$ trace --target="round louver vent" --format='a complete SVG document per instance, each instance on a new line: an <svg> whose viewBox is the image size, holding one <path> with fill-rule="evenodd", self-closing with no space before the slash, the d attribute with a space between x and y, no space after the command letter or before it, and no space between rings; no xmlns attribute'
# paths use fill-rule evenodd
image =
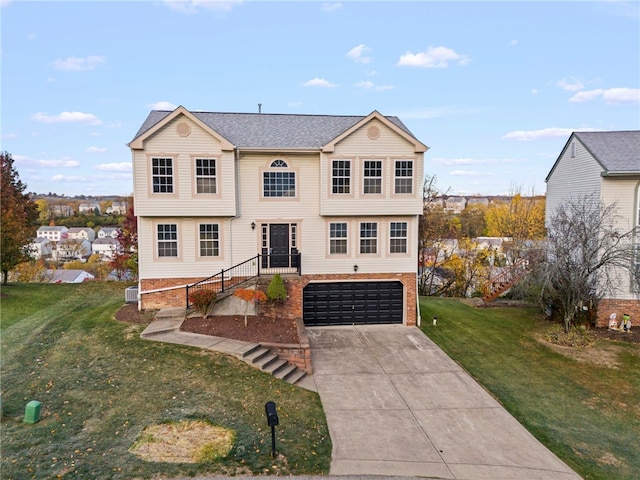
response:
<svg viewBox="0 0 640 480"><path fill-rule="evenodd" d="M184 137L188 136L190 134L191 130L190 126L186 123L182 122L177 124L176 129L178 135Z"/></svg>
<svg viewBox="0 0 640 480"><path fill-rule="evenodd" d="M368 128L367 135L370 139L377 139L379 136L380 135L380 131L378 127L376 126L371 126Z"/></svg>

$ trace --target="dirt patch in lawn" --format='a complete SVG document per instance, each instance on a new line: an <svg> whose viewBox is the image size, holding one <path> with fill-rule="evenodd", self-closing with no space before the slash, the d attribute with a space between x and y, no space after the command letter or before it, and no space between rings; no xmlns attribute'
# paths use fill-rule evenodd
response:
<svg viewBox="0 0 640 480"><path fill-rule="evenodd" d="M181 422L156 425L145 428L137 442L131 447L129 451L147 461L156 462L183 463L198 463L211 462L226 457L233 446L235 435L233 431L209 424L203 421L183 421Z"/></svg>

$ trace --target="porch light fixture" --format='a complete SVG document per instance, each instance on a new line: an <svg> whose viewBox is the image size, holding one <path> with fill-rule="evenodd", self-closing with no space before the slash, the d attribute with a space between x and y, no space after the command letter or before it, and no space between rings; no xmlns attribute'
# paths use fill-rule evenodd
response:
<svg viewBox="0 0 640 480"><path fill-rule="evenodd" d="M255 230L256 226L256 224L257 223L253 222L251 224L251 229L254 230Z"/></svg>
<svg viewBox="0 0 640 480"><path fill-rule="evenodd" d="M353 267L354 272L357 272L359 267L358 266L356 263Z"/></svg>

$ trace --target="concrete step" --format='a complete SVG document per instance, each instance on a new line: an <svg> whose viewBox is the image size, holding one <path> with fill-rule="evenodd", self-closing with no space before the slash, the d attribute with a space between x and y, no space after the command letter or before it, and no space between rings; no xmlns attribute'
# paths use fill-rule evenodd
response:
<svg viewBox="0 0 640 480"><path fill-rule="evenodd" d="M277 371L278 373L280 369L284 368L289 365L287 361L280 359L278 356L278 358L267 365L262 369L263 371L272 375L277 376Z"/></svg>
<svg viewBox="0 0 640 480"><path fill-rule="evenodd" d="M279 356L270 352L267 354L262 356L252 364L264 371L271 363L276 361L279 360Z"/></svg>
<svg viewBox="0 0 640 480"><path fill-rule="evenodd" d="M258 347L253 349L247 354L242 357L244 361L253 365L254 364L263 357L271 353L269 349L258 345Z"/></svg>
<svg viewBox="0 0 640 480"><path fill-rule="evenodd" d="M286 362L286 366L273 373L274 377L283 380L289 375L296 371L297 367Z"/></svg>
<svg viewBox="0 0 640 480"><path fill-rule="evenodd" d="M295 370L286 376L283 380L289 383L294 385L304 378L307 374L305 372L296 368Z"/></svg>

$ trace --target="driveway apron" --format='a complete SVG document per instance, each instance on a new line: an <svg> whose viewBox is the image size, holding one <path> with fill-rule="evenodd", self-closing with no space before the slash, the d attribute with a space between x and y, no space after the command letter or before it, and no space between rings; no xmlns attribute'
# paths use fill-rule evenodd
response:
<svg viewBox="0 0 640 480"><path fill-rule="evenodd" d="M581 478L539 442L459 366L417 328L398 325L365 325L361 326L307 327L312 353L313 375L326 415L333 446L330 474L335 475L384 475L428 477L462 480L576 480Z"/></svg>

